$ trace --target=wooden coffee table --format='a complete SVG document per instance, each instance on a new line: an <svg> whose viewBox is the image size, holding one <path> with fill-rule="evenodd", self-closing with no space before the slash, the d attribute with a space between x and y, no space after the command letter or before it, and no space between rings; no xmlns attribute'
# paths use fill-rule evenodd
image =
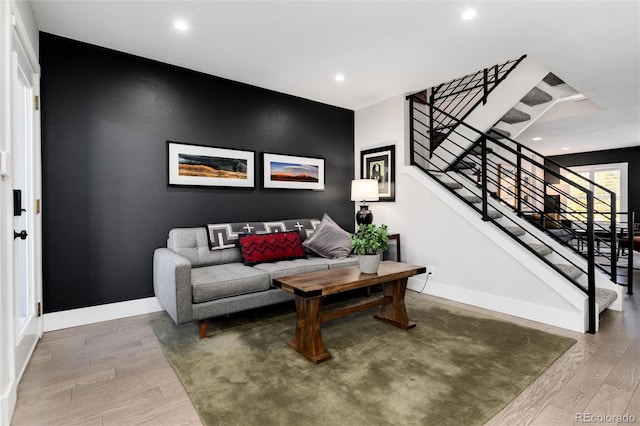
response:
<svg viewBox="0 0 640 426"><path fill-rule="evenodd" d="M425 267L390 261L382 261L377 274L363 274L357 266L315 272L278 278L273 280L274 285L294 295L297 313L296 328L294 338L288 345L315 364L331 359L331 355L324 350L321 334L321 323L353 313L380 306L380 312L373 317L405 330L415 327L415 323L410 322L407 315L404 299L408 277L426 272ZM328 312L322 312L323 300L325 296L383 283L383 297Z"/></svg>

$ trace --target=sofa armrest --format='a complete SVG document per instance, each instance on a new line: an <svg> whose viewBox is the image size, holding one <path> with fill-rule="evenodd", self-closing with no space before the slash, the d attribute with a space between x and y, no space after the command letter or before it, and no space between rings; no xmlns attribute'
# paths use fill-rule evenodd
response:
<svg viewBox="0 0 640 426"><path fill-rule="evenodd" d="M155 250L153 260L153 285L155 295L167 312L177 324L193 321L192 302L191 275L191 262L184 257L167 248L159 248Z"/></svg>

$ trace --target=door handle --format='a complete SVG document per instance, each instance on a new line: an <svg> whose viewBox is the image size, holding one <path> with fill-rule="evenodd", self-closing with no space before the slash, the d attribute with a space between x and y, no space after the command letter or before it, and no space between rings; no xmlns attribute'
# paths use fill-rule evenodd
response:
<svg viewBox="0 0 640 426"><path fill-rule="evenodd" d="M14 212L14 216L21 216L23 212L27 212L25 211L27 210L22 208L22 191L20 190L13 190Z"/></svg>
<svg viewBox="0 0 640 426"><path fill-rule="evenodd" d="M15 231L14 232L14 240L18 238L22 239L20 240L24 240L26 239L28 235L26 230L23 230L19 233Z"/></svg>

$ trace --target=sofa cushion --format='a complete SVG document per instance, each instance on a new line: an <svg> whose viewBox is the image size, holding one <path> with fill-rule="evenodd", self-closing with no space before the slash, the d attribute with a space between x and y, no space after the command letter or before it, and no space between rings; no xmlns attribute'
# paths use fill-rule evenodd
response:
<svg viewBox="0 0 640 426"><path fill-rule="evenodd" d="M249 266L264 262L270 262L293 259L306 258L306 255L302 246L301 238L298 231L288 231L263 234L240 235L239 242L244 264Z"/></svg>
<svg viewBox="0 0 640 426"><path fill-rule="evenodd" d="M199 303L222 298L266 290L270 288L271 284L271 280L268 273L264 271L243 265L242 263L230 263L226 264L193 268L191 272L192 297L194 303Z"/></svg>
<svg viewBox="0 0 640 426"><path fill-rule="evenodd" d="M262 263L254 266L254 269L262 270L269 273L271 279L292 275L314 272L329 269L326 260L321 258L309 258L307 259L301 259L281 261L272 263Z"/></svg>
<svg viewBox="0 0 640 426"><path fill-rule="evenodd" d="M352 246L349 233L345 231L338 225L325 213L321 222L311 236L307 238L303 245L320 256L331 259L342 259L348 256L352 250Z"/></svg>

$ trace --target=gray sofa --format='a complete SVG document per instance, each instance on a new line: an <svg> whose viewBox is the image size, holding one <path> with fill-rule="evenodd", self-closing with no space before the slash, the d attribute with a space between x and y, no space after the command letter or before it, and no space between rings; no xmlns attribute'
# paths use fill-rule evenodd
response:
<svg viewBox="0 0 640 426"><path fill-rule="evenodd" d="M167 248L155 249L153 260L153 284L156 297L173 320L178 324L200 320L200 337L206 337L206 319L290 300L293 296L273 286L272 280L279 277L348 266L357 265L357 257L351 256L344 258L325 258L309 254L306 258L278 261L247 266L243 262L241 250L237 246L238 235L248 232L255 233L298 230L303 241L308 239L319 228L326 228L324 220L304 219L269 222L215 224L194 228L175 228L168 233Z"/></svg>

